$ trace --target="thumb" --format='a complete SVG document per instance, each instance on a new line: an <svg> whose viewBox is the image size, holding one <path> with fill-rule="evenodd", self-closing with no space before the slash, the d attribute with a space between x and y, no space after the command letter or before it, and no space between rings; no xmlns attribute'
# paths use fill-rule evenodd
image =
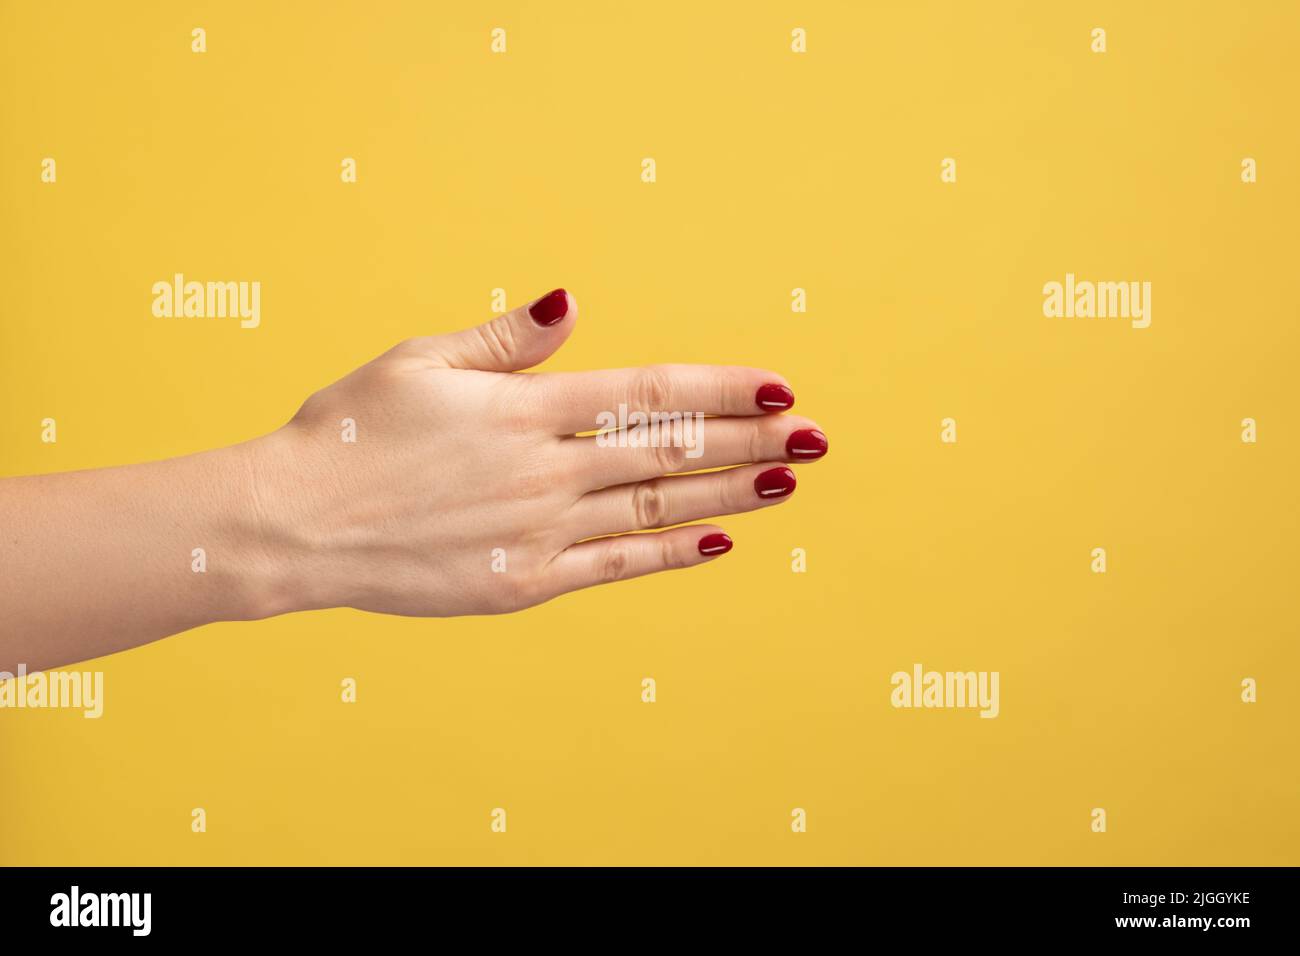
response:
<svg viewBox="0 0 1300 956"><path fill-rule="evenodd" d="M465 330L429 338L427 348L433 358L450 367L505 372L526 369L538 364L555 352L571 333L577 316L576 303L564 289L557 289L532 302L497 316L488 322Z"/></svg>

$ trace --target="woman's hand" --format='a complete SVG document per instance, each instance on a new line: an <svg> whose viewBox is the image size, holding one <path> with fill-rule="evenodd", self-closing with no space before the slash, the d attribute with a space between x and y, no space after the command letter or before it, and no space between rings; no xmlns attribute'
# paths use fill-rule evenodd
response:
<svg viewBox="0 0 1300 956"><path fill-rule="evenodd" d="M670 365L580 373L512 374L542 362L562 345L574 328L578 308L563 289L460 334L409 340L310 398L288 426L268 438L269 473L276 476L260 497L270 502L272 538L288 545L278 563L297 581L283 592L301 596L299 606L347 606L389 613L444 616L515 611L582 587L707 562L730 549L731 541L716 524L694 525L643 535L626 535L779 504L795 489L794 473L782 462L817 459L826 452L826 439L811 420L774 414L794 403L788 385L775 373L740 367ZM644 448L587 434L612 420L625 420L636 413L681 413L681 427L661 427ZM745 464L745 468L691 475L677 473Z"/></svg>
<svg viewBox="0 0 1300 956"><path fill-rule="evenodd" d="M550 356L574 329L577 307L565 291L561 290L463 333L408 340L308 399L293 420L269 436L224 449L148 464L3 480L0 489L0 671L35 670L117 651L212 621L261 618L291 611L342 606L407 615L440 616L508 612L587 586L707 562L731 549L731 540L714 524L695 524L647 534L628 534L776 505L795 489L794 473L782 463L814 460L826 453L826 438L810 420L778 414L793 405L792 391L775 373L740 367L669 365L578 373L516 374ZM657 414L667 425L616 430Z"/></svg>

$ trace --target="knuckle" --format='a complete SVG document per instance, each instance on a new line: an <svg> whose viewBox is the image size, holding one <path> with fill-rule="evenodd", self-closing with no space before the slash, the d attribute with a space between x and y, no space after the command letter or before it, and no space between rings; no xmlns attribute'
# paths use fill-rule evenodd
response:
<svg viewBox="0 0 1300 956"><path fill-rule="evenodd" d="M510 594L508 611L521 610L542 602L546 597L537 581L532 578L526 578L515 582Z"/></svg>
<svg viewBox="0 0 1300 956"><path fill-rule="evenodd" d="M485 586L479 590L480 606L489 614L508 614L542 603L554 595L547 591L547 582L541 573L536 554L522 542L507 548L510 564L509 569L503 573L490 573Z"/></svg>
<svg viewBox="0 0 1300 956"><path fill-rule="evenodd" d="M717 514L731 514L749 510L753 507L752 502L752 482L740 476L746 469L737 469L726 475L723 480L716 483L716 499L715 508Z"/></svg>
<svg viewBox="0 0 1300 956"><path fill-rule="evenodd" d="M680 444L673 441L671 435L667 438L661 438L660 443L656 446L649 449L654 467L662 474L671 474L679 471L684 467L686 459L686 449Z"/></svg>
<svg viewBox="0 0 1300 956"><path fill-rule="evenodd" d="M749 425L746 453L748 462L760 462L766 460L765 453L765 436L763 427L760 423L756 422Z"/></svg>
<svg viewBox="0 0 1300 956"><path fill-rule="evenodd" d="M630 564L630 559L626 546L619 544L607 546L600 558L598 572L600 581L608 583L621 580L627 576Z"/></svg>
<svg viewBox="0 0 1300 956"><path fill-rule="evenodd" d="M514 586L505 587L503 586L487 596L485 603L487 612L493 614L507 614L520 609L524 606L519 601L520 596L518 587Z"/></svg>
<svg viewBox="0 0 1300 956"><path fill-rule="evenodd" d="M670 398L671 391L669 371L666 366L651 366L640 370L632 390L633 410L646 411L664 410Z"/></svg>
<svg viewBox="0 0 1300 956"><path fill-rule="evenodd" d="M682 552L666 535L660 543L660 559L662 567L666 569L678 569L686 566L687 562Z"/></svg>
<svg viewBox="0 0 1300 956"><path fill-rule="evenodd" d="M661 527L666 515L666 504L664 492L657 482L651 481L638 484L633 491L632 505L635 528L646 529Z"/></svg>
<svg viewBox="0 0 1300 956"><path fill-rule="evenodd" d="M554 490L555 478L554 474L548 470L537 467L523 467L514 473L512 480L515 496L518 500L531 501L545 497Z"/></svg>
<svg viewBox="0 0 1300 956"><path fill-rule="evenodd" d="M514 328L509 319L503 315L477 327L478 337L487 354L494 362L502 364L509 362L516 353L517 341Z"/></svg>

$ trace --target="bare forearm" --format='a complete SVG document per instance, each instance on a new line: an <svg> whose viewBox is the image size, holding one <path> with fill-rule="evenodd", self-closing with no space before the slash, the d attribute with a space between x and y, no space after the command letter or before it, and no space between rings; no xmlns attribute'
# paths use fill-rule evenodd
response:
<svg viewBox="0 0 1300 956"><path fill-rule="evenodd" d="M160 462L103 469L0 480L0 601L0 671L13 672L20 662L31 671L107 654L211 622L261 617L288 609L280 564L273 557L274 541L258 505L258 473L264 448L256 442Z"/></svg>

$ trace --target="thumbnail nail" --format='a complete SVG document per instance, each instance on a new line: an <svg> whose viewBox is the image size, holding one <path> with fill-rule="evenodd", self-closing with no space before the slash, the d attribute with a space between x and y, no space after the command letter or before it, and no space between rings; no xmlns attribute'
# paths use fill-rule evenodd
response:
<svg viewBox="0 0 1300 956"><path fill-rule="evenodd" d="M529 308L529 314L536 323L542 326L550 326L555 324L565 317L568 311L569 305L566 291L561 288L553 291L533 303Z"/></svg>

